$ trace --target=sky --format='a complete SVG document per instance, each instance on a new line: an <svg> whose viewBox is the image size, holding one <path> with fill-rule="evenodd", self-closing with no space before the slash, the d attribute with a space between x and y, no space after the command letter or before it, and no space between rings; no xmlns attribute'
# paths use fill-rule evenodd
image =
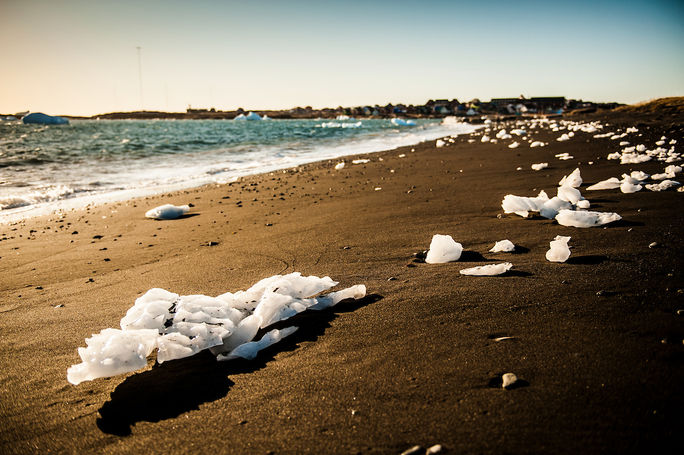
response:
<svg viewBox="0 0 684 455"><path fill-rule="evenodd" d="M0 113L40 111L50 114L89 115L114 111L149 110L183 111L187 108L246 109L288 109L296 106L331 107L397 103L422 104L431 99L487 100L498 97L564 96L576 99L633 103L661 97L684 95L684 1L614 1L435 1L371 0L317 1L299 0L205 1L0 0Z"/></svg>

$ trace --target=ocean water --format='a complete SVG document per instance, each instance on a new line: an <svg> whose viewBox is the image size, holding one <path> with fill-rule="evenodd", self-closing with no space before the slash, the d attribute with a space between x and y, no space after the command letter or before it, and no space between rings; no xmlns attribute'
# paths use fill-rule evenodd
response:
<svg viewBox="0 0 684 455"><path fill-rule="evenodd" d="M72 121L70 125L24 125L20 121L0 122L0 223L57 210L68 209L102 201L120 200L177 189L231 181L241 176L286 168L314 161L395 148L445 136L472 132L476 127L459 123L443 123L438 120L418 120L416 126L395 126L388 119L361 120L273 120L251 121L213 120L96 120Z"/></svg>

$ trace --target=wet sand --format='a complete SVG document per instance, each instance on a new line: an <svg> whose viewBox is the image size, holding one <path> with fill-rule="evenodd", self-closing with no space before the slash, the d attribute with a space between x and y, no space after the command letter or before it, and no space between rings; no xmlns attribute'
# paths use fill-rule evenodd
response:
<svg viewBox="0 0 684 455"><path fill-rule="evenodd" d="M447 453L676 453L684 449L681 437L684 367L684 301L684 229L683 194L675 191L623 194L618 190L588 192L585 186L633 170L662 173L663 162L624 165L604 159L619 143L580 132L569 142L556 142L559 133L533 133L534 139L549 142L548 147L509 149L506 143L467 143L468 135L441 149L432 142L364 156L372 162L334 170L337 159L247 178L236 182L96 207L0 226L0 453L70 452L75 453L399 453L414 445L441 444ZM66 382L66 368L80 361L76 351L92 333L117 325L137 297L154 286L182 294L214 294L245 289L263 277L295 271L334 278L343 287L365 283L369 296L323 312L296 316L299 332L250 361L217 362L208 354L164 364L135 373L73 385ZM500 203L506 193L534 197L542 188L552 196L559 180L580 165L583 179L582 193L596 210L618 212L624 219L604 228L579 229L561 226L552 220L503 215ZM651 147L663 134L684 144L680 117L622 114L601 118L616 127L638 126L641 137L625 138ZM466 249L459 262L431 265L414 258L437 233L450 235ZM191 214L177 221L145 220L146 210L164 203L193 204ZM543 256L555 235L571 235L572 257L564 264L548 263ZM513 271L498 277L469 277L458 274L462 268L506 261L514 263ZM515 254L487 252L496 241L508 238L520 247ZM521 380L518 388L503 391L497 381L504 372L514 372ZM549 168L535 173L531 163L550 162ZM553 155L568 151L575 159L561 162Z"/></svg>

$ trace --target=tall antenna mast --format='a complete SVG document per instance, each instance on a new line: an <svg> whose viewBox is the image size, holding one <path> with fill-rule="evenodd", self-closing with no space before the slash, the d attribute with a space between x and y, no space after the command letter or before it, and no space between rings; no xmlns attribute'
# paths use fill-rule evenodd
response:
<svg viewBox="0 0 684 455"><path fill-rule="evenodd" d="M142 75L142 71L141 66L142 68L141 59L141 47L137 45L136 50L137 48L138 65L139 81L140 103L140 107L141 111L144 111L143 90Z"/></svg>

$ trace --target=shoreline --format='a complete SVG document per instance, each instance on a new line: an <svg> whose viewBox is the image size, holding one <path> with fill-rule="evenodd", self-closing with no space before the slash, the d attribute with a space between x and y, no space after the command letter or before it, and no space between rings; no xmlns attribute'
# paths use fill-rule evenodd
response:
<svg viewBox="0 0 684 455"><path fill-rule="evenodd" d="M434 141L367 154L371 162L334 170L335 160L320 161L277 172L248 176L235 183L213 185L85 208L56 219L48 215L1 227L0 350L3 354L0 394L0 446L5 453L48 451L114 453L148 450L181 453L196 450L230 450L236 453L400 453L414 445L442 445L447 453L640 453L684 449L681 439L684 319L677 311L684 309L684 215L677 191L623 194L618 190L586 192L586 186L631 170L662 172L663 162L622 165L604 158L618 143L581 132L567 142L556 142L560 132L534 134L549 146L534 148L468 141L467 134L438 149ZM332 278L343 287L364 283L373 298L299 319L300 331L251 361L219 362L203 354L136 372L72 386L66 382L66 368L79 361L76 351L92 333L115 326L138 296L156 286L181 294L215 295L247 288L262 278L293 271ZM543 188L551 195L559 180L579 166L585 182L580 190L596 210L618 212L624 220L604 228L577 229L561 226L552 220L503 215L500 203L506 194L534 196ZM684 144L680 119L624 115L600 118L604 124L639 127L640 140L651 145L663 134ZM460 262L427 265L413 256L428 248L432 234L450 234L465 247ZM144 219L144 213L156 205L194 203L189 216L168 222ZM572 257L566 264L549 263L543 257L555 235L571 235ZM497 277L464 277L458 271L469 266L512 261L512 273ZM505 372L513 372L525 383L513 390L502 390L495 382ZM495 242L507 238L520 247L515 254L487 252ZM546 161L551 165L542 171L531 171L530 164ZM575 157L565 162L554 157L565 151Z"/></svg>

